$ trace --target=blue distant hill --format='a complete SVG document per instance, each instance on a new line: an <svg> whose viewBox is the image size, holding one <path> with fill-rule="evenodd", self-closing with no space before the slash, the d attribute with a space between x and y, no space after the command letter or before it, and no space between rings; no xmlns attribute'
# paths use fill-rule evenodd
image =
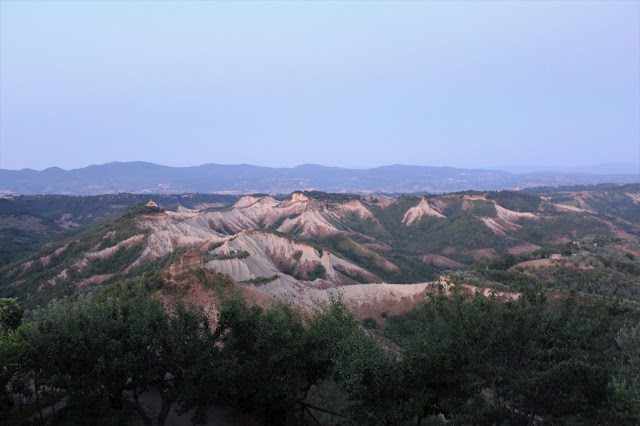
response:
<svg viewBox="0 0 640 426"><path fill-rule="evenodd" d="M14 170L0 170L0 194L56 194L87 195L126 192L137 193L227 192L232 193L279 193L310 189L332 192L359 192L410 193L421 192L438 193L467 190L494 190L544 186L610 183L640 183L640 174L613 173L543 172L513 173L495 170L399 165L392 165L368 169L351 169L308 164L290 168L274 168L249 165L231 165L209 164L191 167L173 167L144 162L113 162L105 164L70 170L53 167L40 171L30 169Z"/></svg>

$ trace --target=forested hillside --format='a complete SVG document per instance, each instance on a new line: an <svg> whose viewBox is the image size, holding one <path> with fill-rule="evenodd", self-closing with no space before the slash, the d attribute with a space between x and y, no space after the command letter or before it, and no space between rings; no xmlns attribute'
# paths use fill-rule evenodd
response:
<svg viewBox="0 0 640 426"><path fill-rule="evenodd" d="M151 199L165 208L174 209L179 205L189 208L198 208L217 207L234 202L236 197L227 195L209 194L156 194L152 196L145 194L117 194L86 197L59 195L10 196L0 197L0 267L25 254L39 245L55 237L62 238L70 231L101 219L106 223L128 207L144 203Z"/></svg>
<svg viewBox="0 0 640 426"><path fill-rule="evenodd" d="M638 195L640 191L640 184L604 184L600 185L564 186L552 188L547 187L526 189L522 192L542 197L552 202L588 210L615 217L636 223L640 223L640 205Z"/></svg>

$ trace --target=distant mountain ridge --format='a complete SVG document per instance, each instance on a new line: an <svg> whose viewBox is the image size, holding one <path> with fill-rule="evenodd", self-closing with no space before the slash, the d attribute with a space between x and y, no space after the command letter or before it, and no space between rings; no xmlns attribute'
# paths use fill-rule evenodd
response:
<svg viewBox="0 0 640 426"><path fill-rule="evenodd" d="M406 193L423 192L438 193L469 190L495 190L544 186L597 184L602 183L640 183L640 174L600 174L543 172L513 173L496 170L400 165L393 165L367 169L352 169L306 164L291 168L271 168L244 164L234 165L207 164L190 167L173 167L144 162L115 162L69 170L53 167L40 171L30 169L14 170L0 169L0 194L53 194L90 195L126 192L137 193L155 193L222 192L242 194L263 192L268 193L282 193L308 189L336 192L361 192Z"/></svg>

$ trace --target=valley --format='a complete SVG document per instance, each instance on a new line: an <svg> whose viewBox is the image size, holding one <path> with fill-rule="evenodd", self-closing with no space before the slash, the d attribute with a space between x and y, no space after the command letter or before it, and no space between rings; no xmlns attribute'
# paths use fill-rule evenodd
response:
<svg viewBox="0 0 640 426"><path fill-rule="evenodd" d="M592 269L578 268L584 286L572 287L593 294L622 294L629 299L640 300L637 281L638 243L640 236L640 184L623 186L531 195L534 191L470 192L425 196L343 195L318 192L297 192L287 196L251 195L238 198L214 196L129 196L128 201L149 201L147 205L120 209L125 213L113 213L114 196L81 197L86 207L78 206L77 199L54 197L59 207L47 217L29 216L31 221L60 224L63 217L75 224L75 231L67 229L48 240L54 229L42 230L42 243L18 259L3 259L1 296L25 298L32 307L55 298L93 291L117 281L164 270L188 253L193 267L214 270L247 287L301 307L310 308L327 297L314 294L348 286L420 284L454 277L490 287L524 279L554 289L554 280L538 283L538 277L515 264L563 253L568 260L595 265ZM3 200L5 209L0 219L7 223L0 234L7 241L20 229L9 225L16 212L20 205L36 204L17 198ZM604 276L616 276L617 285L599 286ZM494 267L506 258L516 269ZM569 270L557 262L545 269ZM477 277L482 267L493 272Z"/></svg>
<svg viewBox="0 0 640 426"><path fill-rule="evenodd" d="M424 418L436 425L444 414L451 419L515 419L523 423L537 417L590 423L584 413L594 412L595 424L613 416L623 423L635 419L640 413L610 403L634 405L633 353L640 303L640 185L608 185L591 187L537 188L521 191L469 191L437 195L339 194L316 191L238 196L197 194L5 197L0 202L0 239L9 243L0 262L0 308L7 313L24 311L23 326L3 330L0 354L10 361L1 377L15 399L21 375L51 385L37 387L49 401L60 401L64 422L84 417L89 406L96 424L108 424L113 418L126 418L126 424L153 424L147 413L158 415L158 424L182 421L160 406L180 408L197 420L201 409L230 424L331 424L346 416L359 424L397 424ZM567 391L576 397L576 403L554 404ZM540 382L549 392L544 396L535 396ZM0 411L14 421L21 411ZM286 420L298 410L302 420ZM506 401L495 398L504 392L511 395ZM519 375L535 378L533 385Z"/></svg>

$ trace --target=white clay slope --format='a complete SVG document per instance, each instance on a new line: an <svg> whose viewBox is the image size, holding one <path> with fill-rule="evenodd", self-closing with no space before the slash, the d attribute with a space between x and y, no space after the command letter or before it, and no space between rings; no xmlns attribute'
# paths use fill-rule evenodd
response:
<svg viewBox="0 0 640 426"><path fill-rule="evenodd" d="M247 258L215 259L206 263L205 267L215 269L219 272L230 276L237 281L244 281L261 277L270 277L274 275L284 275L276 264L289 265L295 262L297 271L309 271L314 269L315 265L320 264L326 269L325 279L315 281L325 281L321 285L340 285L346 281L344 275L340 274L335 268L337 266L353 275L359 274L365 277L374 278L369 272L326 251L321 254L311 246L294 242L289 239L272 234L258 231L246 231L227 241L212 252L219 255L245 251L250 254ZM299 256L299 259L295 260L294 255Z"/></svg>
<svg viewBox="0 0 640 426"><path fill-rule="evenodd" d="M522 226L514 222L522 218L529 219L538 219L541 217L529 212L518 212L507 209L494 202L497 218L487 217L479 217L485 224L488 227L495 233L499 235L505 236L508 231L513 231L518 229Z"/></svg>
<svg viewBox="0 0 640 426"><path fill-rule="evenodd" d="M162 216L148 216L139 223L140 227L153 230L149 252L146 257L166 255L177 246L202 243L218 240L245 230L269 227L282 221L277 230L281 232L295 232L303 237L329 236L343 232L335 227L327 218L339 218L351 211L365 218L373 215L358 201L333 206L329 210L325 203L309 199L302 194L297 193L292 195L291 199L279 202L271 197L262 197L244 196L229 209L211 212L199 212L187 209L181 209L177 212L167 212Z"/></svg>
<svg viewBox="0 0 640 426"><path fill-rule="evenodd" d="M426 199L422 198L420 202L417 206L410 208L405 214L403 218L402 223L404 223L408 226L410 226L416 221L425 216L435 217L440 218L444 218L445 216L431 207Z"/></svg>
<svg viewBox="0 0 640 426"><path fill-rule="evenodd" d="M636 193L626 193L626 195L630 197L634 203L639 204L640 202L640 194Z"/></svg>
<svg viewBox="0 0 640 426"><path fill-rule="evenodd" d="M553 204L557 211L562 212L568 212L589 213L594 213L594 212L578 207L570 205L562 204Z"/></svg>
<svg viewBox="0 0 640 426"><path fill-rule="evenodd" d="M518 212L507 209L501 206L494 202L495 207L498 218L506 221L513 222L518 220L522 218L531 219L537 219L540 217L530 212Z"/></svg>
<svg viewBox="0 0 640 426"><path fill-rule="evenodd" d="M204 248L211 244L223 241L228 237L215 231L211 230L205 218L200 215L185 214L166 212L165 214L142 217L137 223L140 228L152 230L147 241L147 245L140 257L132 266L170 254L178 247L193 246Z"/></svg>
<svg viewBox="0 0 640 426"><path fill-rule="evenodd" d="M306 210L296 217L292 218L287 218L277 230L286 233L294 231L300 236L308 238L318 236L327 236L337 234L342 232L324 218L320 212L316 210Z"/></svg>
<svg viewBox="0 0 640 426"><path fill-rule="evenodd" d="M344 204L339 204L334 207L331 212L334 217L339 218L343 218L350 214L354 214L358 215L362 219L372 218L373 216L371 212L358 200L353 200L349 202Z"/></svg>
<svg viewBox="0 0 640 426"><path fill-rule="evenodd" d="M442 281L434 281L414 284L390 284L386 283L372 284L361 284L328 289L317 289L309 288L297 295L291 292L273 296L289 303L308 309L325 305L332 299L340 298L345 304L357 312L365 308L365 312L377 307L385 311L399 303L404 305L400 311L407 311L421 301L428 291L434 291L441 285L447 293L451 291L452 286ZM497 297L507 300L517 300L521 294L496 291L489 288L480 288L462 283L461 287L472 294L477 292L488 298L493 294Z"/></svg>
<svg viewBox="0 0 640 426"><path fill-rule="evenodd" d="M242 196L233 206L233 207L238 208L245 208L256 203L256 202L260 200L260 197L250 196Z"/></svg>
<svg viewBox="0 0 640 426"><path fill-rule="evenodd" d="M514 230L518 229L519 225L504 221L499 222L495 219L490 217L479 217L487 227L489 227L494 233L502 236L506 236L508 230Z"/></svg>

